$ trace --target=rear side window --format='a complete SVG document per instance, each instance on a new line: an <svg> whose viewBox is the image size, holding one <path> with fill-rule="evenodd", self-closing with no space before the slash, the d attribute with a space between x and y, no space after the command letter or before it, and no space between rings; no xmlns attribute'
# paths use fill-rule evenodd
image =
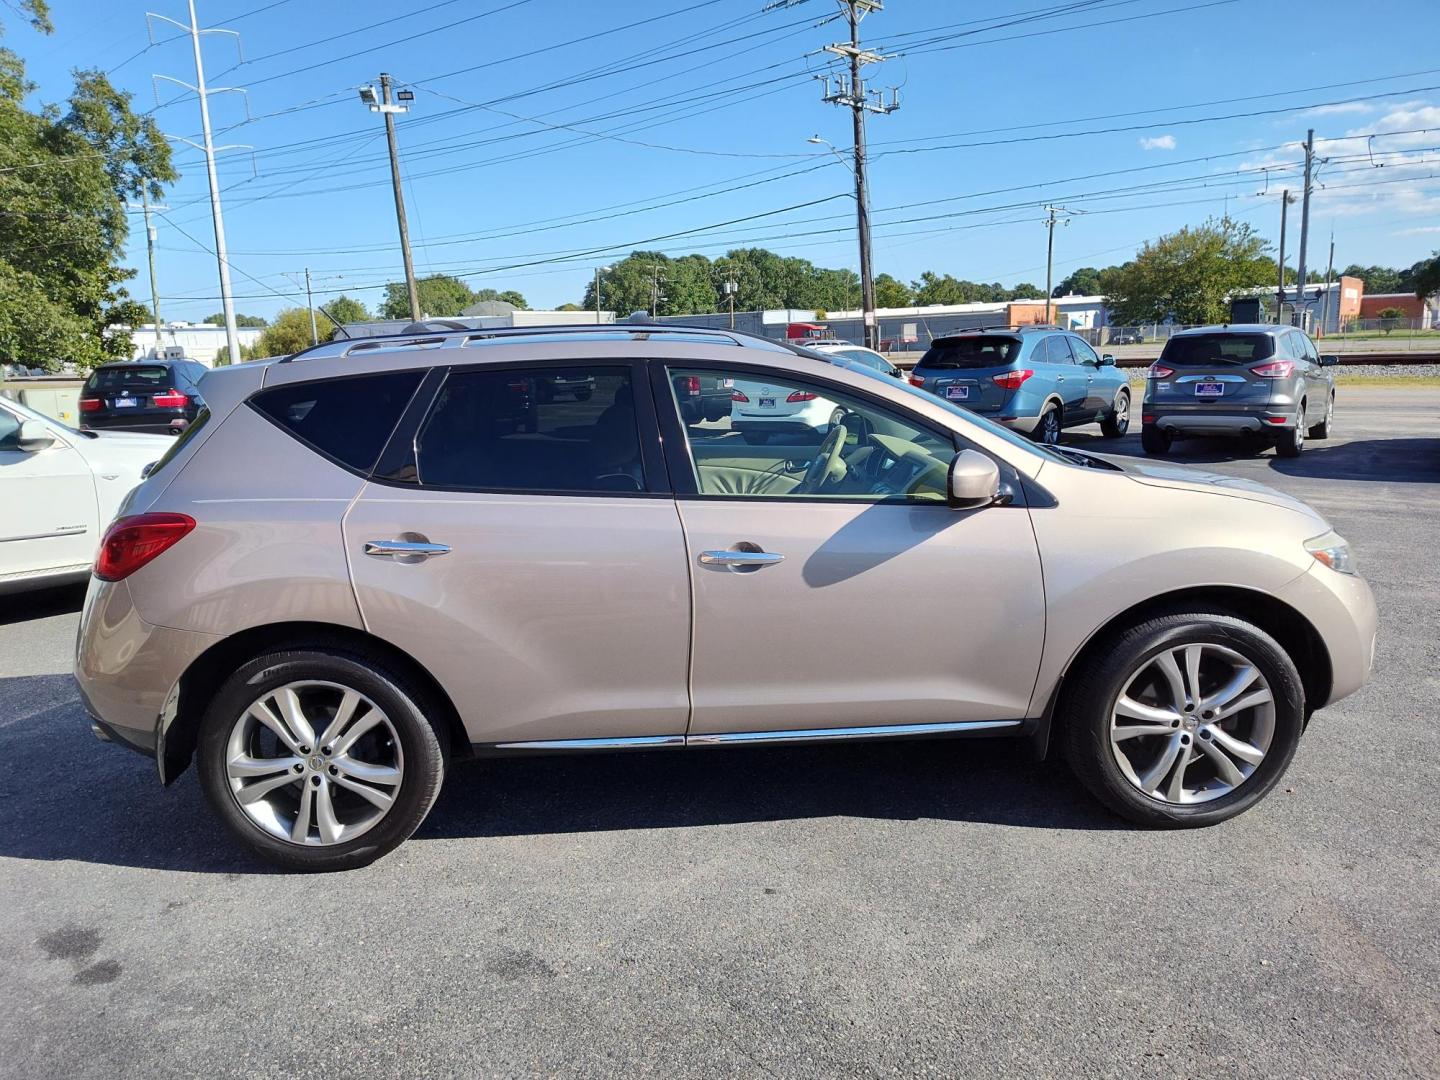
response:
<svg viewBox="0 0 1440 1080"><path fill-rule="evenodd" d="M93 372L87 380L84 388L88 391L107 391L125 389L135 390L171 388L173 384L169 367L162 365L127 365L122 367L100 368Z"/></svg>
<svg viewBox="0 0 1440 1080"><path fill-rule="evenodd" d="M302 442L344 466L365 473L370 472L423 377L423 371L413 370L291 384L263 391L250 399L251 406Z"/></svg>
<svg viewBox="0 0 1440 1080"><path fill-rule="evenodd" d="M1019 339L1012 336L975 334L935 340L918 365L929 368L980 368L1009 366L1015 359L1020 347Z"/></svg>
<svg viewBox="0 0 1440 1080"><path fill-rule="evenodd" d="M634 493L646 490L631 379L627 369L597 367L487 370L452 373L445 381L419 434L417 452L418 479L422 486L468 490L549 493L607 492Z"/></svg>
<svg viewBox="0 0 1440 1080"><path fill-rule="evenodd" d="M1202 366L1225 363L1246 364L1272 356L1274 349L1274 340L1271 335L1238 333L1232 334L1215 333L1173 337L1166 343L1160 359L1169 366Z"/></svg>

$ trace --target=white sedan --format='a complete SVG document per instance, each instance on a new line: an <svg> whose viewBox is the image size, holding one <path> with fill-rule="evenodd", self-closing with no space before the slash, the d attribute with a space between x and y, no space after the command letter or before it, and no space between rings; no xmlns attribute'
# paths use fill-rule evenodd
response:
<svg viewBox="0 0 1440 1080"><path fill-rule="evenodd" d="M137 485L146 469L176 444L172 436L116 432L80 432L9 399L0 398L0 594L83 579L89 573L102 535L124 497Z"/></svg>

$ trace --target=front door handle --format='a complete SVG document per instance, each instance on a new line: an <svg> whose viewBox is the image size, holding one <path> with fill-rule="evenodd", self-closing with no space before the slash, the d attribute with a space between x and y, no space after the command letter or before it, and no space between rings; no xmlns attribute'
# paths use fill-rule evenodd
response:
<svg viewBox="0 0 1440 1080"><path fill-rule="evenodd" d="M784 560L783 554L760 551L732 550L701 551L699 558L700 564L729 567L751 567L758 568L778 564Z"/></svg>
<svg viewBox="0 0 1440 1080"><path fill-rule="evenodd" d="M371 540L364 543L364 553L371 556L382 557L397 557L420 560L449 553L452 548L446 544L414 541L392 540Z"/></svg>

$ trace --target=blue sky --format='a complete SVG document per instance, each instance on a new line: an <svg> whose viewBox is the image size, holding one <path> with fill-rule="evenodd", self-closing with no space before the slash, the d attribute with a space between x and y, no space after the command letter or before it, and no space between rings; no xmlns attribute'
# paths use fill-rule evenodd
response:
<svg viewBox="0 0 1440 1080"><path fill-rule="evenodd" d="M222 155L220 171L237 309L263 315L304 301L296 279L308 265L320 300L348 292L371 305L401 272L382 125L355 92L384 70L416 92L412 112L397 119L418 272L458 272L474 287L517 288L538 308L579 300L592 269L639 247L714 255L753 244L834 266L856 266L850 172L810 136L850 146L849 112L821 102L824 44L845 36L833 0L806 0L767 11L765 0L576 3L571 0L475 0L321 3L304 0L197 0L201 23L240 31L244 63L228 34L205 39L208 82L247 90L211 98L217 140L253 146ZM1277 238L1280 187L1299 188L1299 143L1313 126L1324 158L1312 213L1311 265L1322 269L1332 227L1340 263L1408 265L1440 246L1440 4L1312 0L1301 7L1236 0L987 0L893 0L863 23L863 40L896 56L869 71L872 87L900 87L901 109L869 120L875 269L910 281L926 268L975 280L1044 283L1046 201L1074 211L1056 237L1056 280L1075 267L1124 261L1143 240L1228 210ZM152 73L194 81L188 37L148 47L144 1L52 0L56 34L39 38L8 12L6 44L26 58L39 102L64 99L73 67L102 67L146 109L155 106ZM177 146L182 175L158 224L160 293L166 318L200 319L220 307L204 166L197 151ZM198 105L172 84L161 83L163 130L198 139ZM181 0L149 0L150 8L184 20ZM131 264L144 270L143 229L132 231ZM131 289L143 301L150 292L143 271Z"/></svg>

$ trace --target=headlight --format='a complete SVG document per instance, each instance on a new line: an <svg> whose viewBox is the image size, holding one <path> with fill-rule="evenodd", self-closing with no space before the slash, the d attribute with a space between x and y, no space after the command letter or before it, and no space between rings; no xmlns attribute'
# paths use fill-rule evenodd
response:
<svg viewBox="0 0 1440 1080"><path fill-rule="evenodd" d="M1346 574L1356 574L1356 566L1354 557L1348 543L1333 530L1305 542L1305 547L1315 559L1332 570Z"/></svg>

